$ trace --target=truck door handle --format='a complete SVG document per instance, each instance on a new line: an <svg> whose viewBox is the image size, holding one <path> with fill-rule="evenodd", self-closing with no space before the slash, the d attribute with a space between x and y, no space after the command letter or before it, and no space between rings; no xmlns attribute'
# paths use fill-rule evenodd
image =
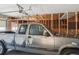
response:
<svg viewBox="0 0 79 59"><path fill-rule="evenodd" d="M31 36L28 36L28 38L31 38Z"/></svg>

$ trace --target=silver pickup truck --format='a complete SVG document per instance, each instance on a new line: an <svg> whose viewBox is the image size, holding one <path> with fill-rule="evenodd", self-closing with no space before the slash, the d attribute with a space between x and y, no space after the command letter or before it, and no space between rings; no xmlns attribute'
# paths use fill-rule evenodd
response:
<svg viewBox="0 0 79 59"><path fill-rule="evenodd" d="M16 50L20 50L21 51L34 53L45 54L55 54L53 55L57 54L64 55L79 54L79 39L75 38L71 38L65 37L56 36L43 25L39 23L29 23L25 24L21 24L18 29L17 32L12 32L6 31L8 32L4 31L6 32L1 32L0 35L0 54L5 54L6 53L8 49Z"/></svg>

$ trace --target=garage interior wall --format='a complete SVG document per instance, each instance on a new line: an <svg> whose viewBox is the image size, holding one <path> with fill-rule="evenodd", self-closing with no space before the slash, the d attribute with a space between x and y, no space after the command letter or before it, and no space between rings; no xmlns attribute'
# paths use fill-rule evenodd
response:
<svg viewBox="0 0 79 59"><path fill-rule="evenodd" d="M12 28L14 27L18 27L19 24L30 22L38 22L43 24L48 28L51 30L52 30L53 33L58 34L64 35L68 36L66 35L74 36L72 35L77 36L79 33L79 12L67 12L65 13L59 13L45 14L39 15L29 16L25 18L19 19L11 19L9 18L10 21L8 21L8 26L6 27L9 27L9 30L16 30L14 29Z"/></svg>

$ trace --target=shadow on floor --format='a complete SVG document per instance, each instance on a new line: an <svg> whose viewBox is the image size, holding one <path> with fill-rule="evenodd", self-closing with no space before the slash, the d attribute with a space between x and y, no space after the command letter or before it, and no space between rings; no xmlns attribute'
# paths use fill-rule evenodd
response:
<svg viewBox="0 0 79 59"><path fill-rule="evenodd" d="M31 53L20 51L10 50L12 51L8 51L5 55L38 55L40 54Z"/></svg>

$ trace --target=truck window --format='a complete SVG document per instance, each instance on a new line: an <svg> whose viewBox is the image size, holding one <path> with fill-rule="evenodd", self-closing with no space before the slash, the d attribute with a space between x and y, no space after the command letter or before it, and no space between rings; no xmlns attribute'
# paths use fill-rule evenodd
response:
<svg viewBox="0 0 79 59"><path fill-rule="evenodd" d="M19 32L17 33L22 34L26 34L27 26L28 25L21 25L19 29Z"/></svg>
<svg viewBox="0 0 79 59"><path fill-rule="evenodd" d="M43 35L44 29L42 26L43 25L33 24L30 26L29 33L31 35Z"/></svg>

